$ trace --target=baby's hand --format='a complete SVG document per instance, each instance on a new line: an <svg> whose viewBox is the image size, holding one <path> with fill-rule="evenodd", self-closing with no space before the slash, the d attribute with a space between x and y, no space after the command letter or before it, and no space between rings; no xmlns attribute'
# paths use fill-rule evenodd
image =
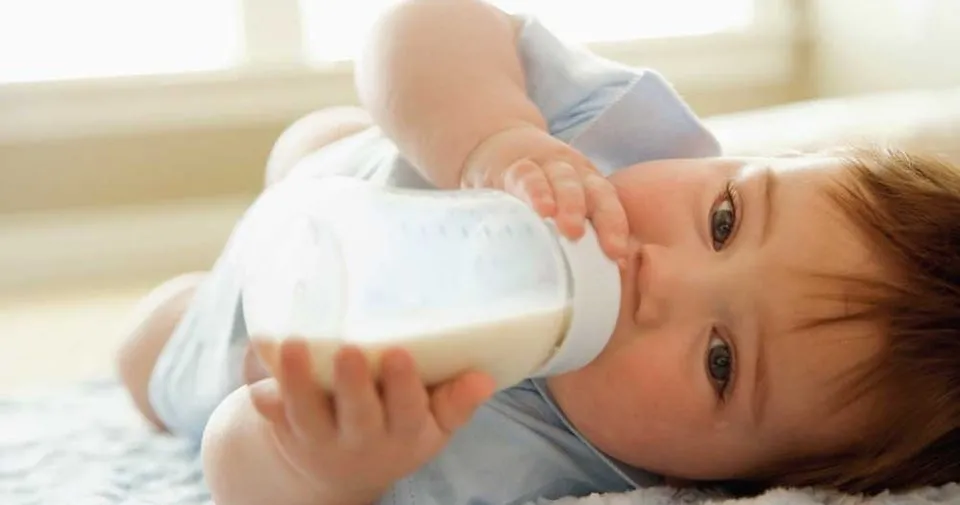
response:
<svg viewBox="0 0 960 505"><path fill-rule="evenodd" d="M544 218L553 217L561 233L571 239L578 239L584 233L585 219L590 219L598 235L601 247L611 259L620 260L627 256L628 224L625 211L614 187L592 164L587 158L566 143L553 137L541 129L530 126L521 126L501 131L487 138L471 154L465 165L461 179L463 187L486 187L504 190L526 201Z"/></svg>
<svg viewBox="0 0 960 505"><path fill-rule="evenodd" d="M251 387L253 403L258 412L271 423L279 450L295 469L315 484L318 493L337 503L373 503L396 481L417 470L441 451L453 432L468 421L477 407L493 393L493 380L483 374L468 373L429 392L419 378L413 360L406 351L392 350L385 353L382 360L382 382L378 388L364 355L355 348L343 348L335 358L333 391L328 394L317 386L311 377L309 356L305 342L289 340L282 343L279 353L279 370L277 379L265 379Z"/></svg>

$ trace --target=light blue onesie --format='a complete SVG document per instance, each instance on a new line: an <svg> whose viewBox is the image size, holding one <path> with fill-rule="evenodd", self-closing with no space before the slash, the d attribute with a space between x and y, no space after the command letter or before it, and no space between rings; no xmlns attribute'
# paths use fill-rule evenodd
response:
<svg viewBox="0 0 960 505"><path fill-rule="evenodd" d="M551 398L542 380L529 380L501 392L484 405L466 427L457 433L442 454L415 474L395 484L380 503L431 505L502 505L602 492L619 492L660 482L658 476L621 464L600 453L573 429ZM562 43L534 19L526 19L519 41L519 51L526 74L528 94L547 118L551 134L567 142L589 157L604 174L647 160L719 156L717 142L665 80L653 71L624 67ZM236 249L229 242L158 360L149 385L149 399L160 418L173 433L199 442L210 414L227 395L241 385L241 362L247 336L241 309ZM332 174L356 176L390 185L426 188L433 187L399 156L396 147L374 127L316 151L298 164L289 177L320 177Z"/></svg>

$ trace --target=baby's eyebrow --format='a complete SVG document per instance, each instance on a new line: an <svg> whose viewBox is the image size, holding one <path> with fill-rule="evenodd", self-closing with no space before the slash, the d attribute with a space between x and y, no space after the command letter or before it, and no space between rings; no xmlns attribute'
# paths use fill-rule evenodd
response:
<svg viewBox="0 0 960 505"><path fill-rule="evenodd" d="M753 386L751 390L751 414L754 426L759 427L763 420L765 414L769 390L767 378L767 366L768 362L766 340L767 336L766 325L761 322L757 327L755 349L755 361L753 375Z"/></svg>

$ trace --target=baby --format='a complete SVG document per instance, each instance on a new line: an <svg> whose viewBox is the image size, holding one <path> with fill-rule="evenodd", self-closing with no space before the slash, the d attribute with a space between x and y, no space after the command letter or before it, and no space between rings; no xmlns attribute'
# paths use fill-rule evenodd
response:
<svg viewBox="0 0 960 505"><path fill-rule="evenodd" d="M340 109L312 114L283 133L268 162L268 184L295 184L298 178L349 175L393 186L428 188L494 187L521 197L573 239L581 236L589 219L606 253L620 262L622 295L618 321L609 344L595 361L579 370L494 392L491 378L472 370L438 387L425 388L408 353L396 348L370 364L357 349L346 347L336 356L333 391L326 393L312 384L303 343L284 343L277 377L266 377L248 340L241 306L236 248L229 243L210 273L183 277L160 288L148 298L141 323L119 355L120 373L140 411L157 426L201 444L206 478L217 504L514 504L667 483L674 485L722 484L734 492L752 492L776 485L817 485L859 493L960 481L960 170L933 160L894 151L843 151L777 158L721 158L716 141L663 79L653 71L624 67L563 44L534 19L509 16L479 0L411 0L385 14L356 68L364 110Z"/></svg>

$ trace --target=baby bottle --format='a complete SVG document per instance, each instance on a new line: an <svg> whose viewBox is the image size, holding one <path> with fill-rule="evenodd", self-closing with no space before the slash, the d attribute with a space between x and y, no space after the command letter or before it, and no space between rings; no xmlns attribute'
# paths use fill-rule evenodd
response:
<svg viewBox="0 0 960 505"><path fill-rule="evenodd" d="M604 255L589 224L585 236L574 242L561 237L550 220L544 220L526 204L506 192L484 189L448 191L391 188L347 176L285 181L265 192L249 211L239 231L243 312L248 333L261 350L267 369L275 368L279 341L290 337L307 340L317 381L326 388L331 384L334 352L347 343L363 349L376 371L381 351L394 346L409 350L426 384L436 384L470 369L490 374L501 388L512 385L525 378L554 375L579 368L594 360L609 340L619 312L620 280L617 264Z"/></svg>

